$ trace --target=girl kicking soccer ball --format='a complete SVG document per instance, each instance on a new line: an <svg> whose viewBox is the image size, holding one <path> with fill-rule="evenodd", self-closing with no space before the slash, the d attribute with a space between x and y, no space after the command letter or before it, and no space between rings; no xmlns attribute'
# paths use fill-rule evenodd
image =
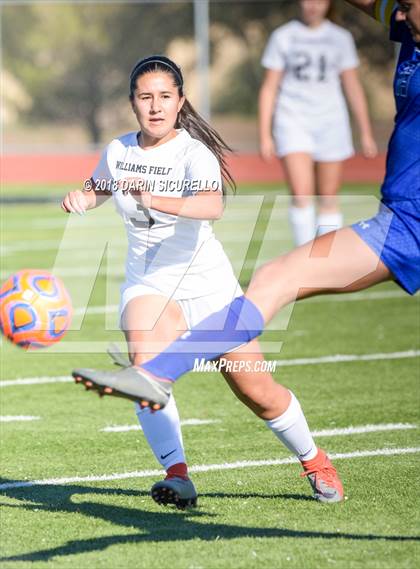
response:
<svg viewBox="0 0 420 569"><path fill-rule="evenodd" d="M294 300L328 292L348 292L361 290L380 282L394 280L408 293L413 294L420 289L420 150L418 142L420 126L420 0L406 0L395 3L391 0L346 0L351 4L389 25L391 39L402 44L395 76L394 89L397 111L394 130L389 143L386 176L381 189L382 201L377 215L352 226L323 236L262 266L253 278L246 295L235 299L220 311L210 316L152 360L140 366L134 366L117 375L93 370L76 370L75 374L95 383L98 388L115 390L126 397L165 405L169 398L173 384L181 375L191 369L197 356L212 359L219 355L256 338L278 310ZM219 347L202 354L200 346L213 344L216 338ZM223 330L219 331L220 321L225 323Z"/></svg>
<svg viewBox="0 0 420 569"><path fill-rule="evenodd" d="M152 487L152 496L158 503L175 503L179 508L195 504L197 494L188 474L181 434L179 417L173 395L163 401L130 397L130 372L150 358L149 343L170 344L178 335L180 329L189 329L242 294L230 264L219 241L215 237L210 222L223 214L222 172L226 181L232 181L223 159L223 153L229 149L213 129L196 113L184 95L181 70L168 58L153 56L137 63L130 76L130 99L140 130L113 140L106 149L92 177L93 183L100 188L103 180L113 188L112 197L126 227L129 246L126 267L126 277L121 296L121 325L127 340L130 362L118 361L124 367L119 373L119 387L114 389L111 381L102 388L94 370L79 370L74 373L76 380L105 394L127 396L137 401L137 413L144 433L157 458L167 472L167 478ZM276 383L268 372L224 371L223 375L238 398L248 406L300 460L317 499L328 502L343 500L342 486L334 468L323 451L317 449L298 401L287 389ZM81 212L97 206L104 197L94 192L75 191L68 193L61 204L66 212ZM246 359L251 369L256 369L263 358L256 341ZM236 362L245 357L240 350L226 355L226 360ZM174 365L179 354L173 354ZM138 173L137 181L133 179L133 173Z"/></svg>

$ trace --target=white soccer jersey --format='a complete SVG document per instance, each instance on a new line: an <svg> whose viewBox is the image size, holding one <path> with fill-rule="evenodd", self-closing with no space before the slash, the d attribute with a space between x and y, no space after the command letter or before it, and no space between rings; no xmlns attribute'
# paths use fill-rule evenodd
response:
<svg viewBox="0 0 420 569"><path fill-rule="evenodd" d="M276 30L272 33L262 58L262 65L269 69L284 71L284 77L279 89L275 113L279 112L321 117L335 113L339 116L347 114L345 101L340 84L340 73L345 70L358 67L359 62L353 38L349 32L327 20L316 28L310 28L299 21L294 20Z"/></svg>
<svg viewBox="0 0 420 569"><path fill-rule="evenodd" d="M139 178L147 184L152 194L175 199L191 195L196 191L212 188L221 188L221 176L219 164L213 153L201 142L193 138L184 130L180 130L175 138L153 149L143 150L138 144L136 131L113 140L105 150L92 176L97 186L104 189L113 188L112 195L117 210L125 224L128 240L128 252L126 264L126 279L125 288L138 284L153 285L156 291L175 299L198 297L223 288L223 276L219 273L234 275L221 245L215 238L210 221L185 218L142 207L134 195L116 187L119 181L129 178Z"/></svg>

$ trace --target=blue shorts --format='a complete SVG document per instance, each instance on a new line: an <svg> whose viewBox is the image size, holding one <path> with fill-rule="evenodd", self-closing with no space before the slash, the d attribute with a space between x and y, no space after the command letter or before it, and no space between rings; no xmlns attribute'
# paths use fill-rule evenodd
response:
<svg viewBox="0 0 420 569"><path fill-rule="evenodd" d="M351 226L356 232L373 250L392 273L397 283L410 294L415 294L420 287L420 199L383 201L376 216Z"/></svg>

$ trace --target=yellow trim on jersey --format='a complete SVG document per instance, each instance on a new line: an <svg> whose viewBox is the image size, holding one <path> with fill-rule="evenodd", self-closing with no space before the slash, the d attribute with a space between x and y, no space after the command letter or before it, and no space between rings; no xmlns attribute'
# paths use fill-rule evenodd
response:
<svg viewBox="0 0 420 569"><path fill-rule="evenodd" d="M376 0L374 8L375 19L381 22L386 26L390 26L391 18L392 14L394 10L397 6L395 0Z"/></svg>

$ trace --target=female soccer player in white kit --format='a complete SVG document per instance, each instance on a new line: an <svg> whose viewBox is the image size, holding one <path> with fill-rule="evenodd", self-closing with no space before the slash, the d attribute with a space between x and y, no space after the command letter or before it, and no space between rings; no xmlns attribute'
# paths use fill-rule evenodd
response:
<svg viewBox="0 0 420 569"><path fill-rule="evenodd" d="M177 337L180 330L188 329L242 294L229 262L208 221L220 217L223 211L221 169L225 179L231 179L224 165L223 152L229 149L214 131L194 110L184 96L181 70L170 60L159 55L138 62L130 75L130 98L140 129L113 140L106 149L92 177L96 189L113 188L112 197L126 227L129 245L126 267L126 279L121 292L121 326L125 334L132 364L139 365L151 358L150 342L161 350ZM275 382L269 372L222 370L232 390L273 432L300 460L317 499L333 503L343 499L343 490L336 472L325 453L316 447L299 403L291 392ZM174 503L179 507L194 505L197 495L188 473L182 440L179 417L174 398L158 414L137 404L137 413L144 433L157 459L167 471L167 478L153 485L152 496L159 503ZM61 205L66 212L81 212L99 205L101 191L68 193ZM256 342L251 351L247 350L246 360L252 370L263 357ZM231 362L243 361L240 349L225 356ZM130 361L125 363L119 358L125 369L130 370ZM93 383L86 380L85 385L93 387ZM101 393L112 393L106 387Z"/></svg>
<svg viewBox="0 0 420 569"><path fill-rule="evenodd" d="M332 8L330 0L300 0L301 19L292 21L278 28L272 33L262 58L262 64L266 70L259 97L259 115L260 149L263 159L269 159L275 155L280 158L292 196L289 217L295 244L299 246L324 233L342 227L343 221L338 206L337 193L340 187L343 161L353 155L352 132L342 87L358 124L363 153L367 157L373 157L378 153L373 137L365 98L357 73L359 62L354 42L350 33L329 20ZM313 201L314 194L318 194L318 219Z"/></svg>

